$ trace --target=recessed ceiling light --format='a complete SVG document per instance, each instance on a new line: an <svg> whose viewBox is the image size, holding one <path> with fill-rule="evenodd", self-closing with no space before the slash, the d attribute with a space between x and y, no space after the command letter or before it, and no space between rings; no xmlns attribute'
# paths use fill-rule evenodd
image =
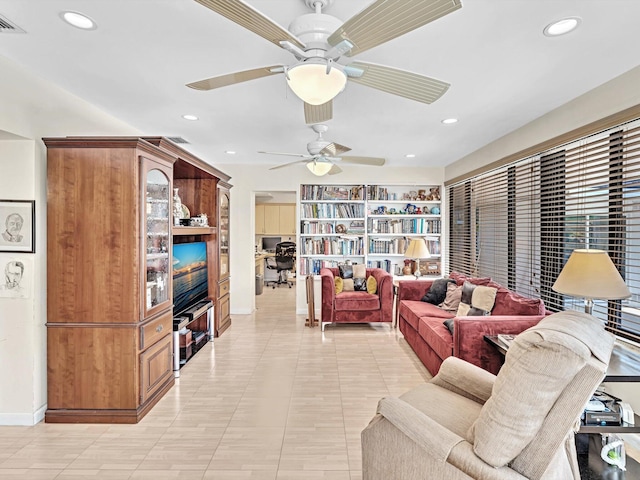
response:
<svg viewBox="0 0 640 480"><path fill-rule="evenodd" d="M187 119L185 120L195 121L199 119L196 115L188 114L184 114L186 115L182 115L182 118Z"/></svg>
<svg viewBox="0 0 640 480"><path fill-rule="evenodd" d="M580 25L581 21L580 17L569 17L554 22L548 25L544 28L543 33L545 36L552 37L563 35L568 33L574 30Z"/></svg>
<svg viewBox="0 0 640 480"><path fill-rule="evenodd" d="M458 122L458 119L454 118L450 118L442 120L442 123L447 125L452 124L454 124Z"/></svg>
<svg viewBox="0 0 640 480"><path fill-rule="evenodd" d="M408 158L415 158L416 155L414 154L406 154L405 157Z"/></svg>
<svg viewBox="0 0 640 480"><path fill-rule="evenodd" d="M228 150L226 151L225 152L225 153L231 155L235 155L236 153L236 151Z"/></svg>
<svg viewBox="0 0 640 480"><path fill-rule="evenodd" d="M85 30L94 30L97 28L97 24L93 20L87 16L78 12L70 11L65 11L60 13L60 17L67 23L77 28Z"/></svg>

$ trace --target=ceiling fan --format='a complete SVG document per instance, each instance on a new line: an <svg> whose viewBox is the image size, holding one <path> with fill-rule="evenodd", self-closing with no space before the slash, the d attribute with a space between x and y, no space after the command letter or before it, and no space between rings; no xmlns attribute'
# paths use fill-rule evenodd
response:
<svg viewBox="0 0 640 480"><path fill-rule="evenodd" d="M292 65L273 65L219 76L187 84L187 86L199 90L209 90L268 76L283 73L290 87L304 102L305 120L307 124L323 122L332 119L332 99L343 90L347 80L423 103L430 104L442 96L451 85L443 81L395 68L342 58L356 55L407 33L448 14L462 7L461 0L377 0L360 12L345 22L323 13L322 9L330 6L334 0L303 0L315 13L303 15L293 20L288 30L279 25L242 0L194 0L202 5L260 36L293 54L297 61Z"/></svg>
<svg viewBox="0 0 640 480"><path fill-rule="evenodd" d="M259 151L258 153L299 157L303 159L273 167L269 170L273 170L300 163L305 163L311 172L319 176L327 174L333 175L343 171L336 163L345 163L378 166L384 165L386 159L377 157L347 156L341 155L351 150L351 148L332 142L327 141L323 138L323 134L327 132L329 126L322 124L316 124L311 127L318 135L315 141L309 142L307 145L308 154L302 154Z"/></svg>

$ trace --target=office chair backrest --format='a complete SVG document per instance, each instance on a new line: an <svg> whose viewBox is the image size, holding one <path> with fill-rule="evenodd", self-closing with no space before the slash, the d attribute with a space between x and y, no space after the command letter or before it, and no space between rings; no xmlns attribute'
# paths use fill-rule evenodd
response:
<svg viewBox="0 0 640 480"><path fill-rule="evenodd" d="M289 270L293 268L293 263L295 258L296 252L296 245L294 242L290 242L282 242L276 245L276 262L279 270Z"/></svg>

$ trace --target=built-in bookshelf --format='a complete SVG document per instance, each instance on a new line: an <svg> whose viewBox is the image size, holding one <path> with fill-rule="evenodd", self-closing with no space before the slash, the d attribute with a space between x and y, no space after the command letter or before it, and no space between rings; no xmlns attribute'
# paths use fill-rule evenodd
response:
<svg viewBox="0 0 640 480"><path fill-rule="evenodd" d="M441 190L439 185L363 185L300 185L300 236L298 244L299 270L300 275L318 274L320 269L327 266L336 266L349 260L353 263L365 263L370 267L382 268L393 274L399 273L404 265L404 253L413 237L425 238L431 257L430 261L439 261L442 255L441 242Z"/></svg>

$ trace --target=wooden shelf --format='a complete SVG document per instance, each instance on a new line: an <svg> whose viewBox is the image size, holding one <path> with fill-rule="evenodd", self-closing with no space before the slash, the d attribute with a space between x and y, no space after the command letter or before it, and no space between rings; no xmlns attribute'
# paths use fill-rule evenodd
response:
<svg viewBox="0 0 640 480"><path fill-rule="evenodd" d="M216 227L200 227L178 226L174 226L172 229L172 233L174 236L187 235L192 235L215 234L216 232Z"/></svg>

